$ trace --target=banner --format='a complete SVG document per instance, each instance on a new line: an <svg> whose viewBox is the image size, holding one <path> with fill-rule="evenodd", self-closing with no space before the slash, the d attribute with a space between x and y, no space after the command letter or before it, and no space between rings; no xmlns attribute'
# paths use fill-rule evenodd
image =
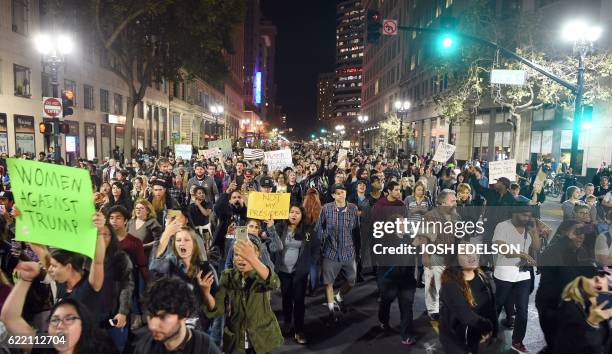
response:
<svg viewBox="0 0 612 354"><path fill-rule="evenodd" d="M509 159L511 160L506 160L489 162L488 166L489 168L489 180L491 184L496 183L497 179L504 177L508 178L512 182L516 181L516 159Z"/></svg>
<svg viewBox="0 0 612 354"><path fill-rule="evenodd" d="M456 149L456 146L442 142L441 141L438 145L434 155L433 160L438 162L445 163L447 162L454 153Z"/></svg>
<svg viewBox="0 0 612 354"><path fill-rule="evenodd" d="M221 139L223 140L209 141L208 144L209 149L213 148L217 148L221 149L221 150L226 157L232 156L232 143L231 139Z"/></svg>
<svg viewBox="0 0 612 354"><path fill-rule="evenodd" d="M338 152L338 158L337 156L338 162L338 167L344 169L348 168L347 167L347 164L348 150L344 149L339 149Z"/></svg>
<svg viewBox="0 0 612 354"><path fill-rule="evenodd" d="M188 144L175 144L175 158L182 157L183 160L187 160L188 161L191 159L192 155L192 145Z"/></svg>
<svg viewBox="0 0 612 354"><path fill-rule="evenodd" d="M247 160L263 159L265 155L264 154L264 150L262 149L253 149L245 148L243 151L244 159Z"/></svg>
<svg viewBox="0 0 612 354"><path fill-rule="evenodd" d="M247 218L251 218L261 220L265 220L272 219L276 220L281 219L288 219L290 206L290 193L274 193L250 192L248 195Z"/></svg>
<svg viewBox="0 0 612 354"><path fill-rule="evenodd" d="M210 148L212 149L198 150L198 156L201 156L205 158L205 159L209 159L223 156L223 155L222 151L218 148Z"/></svg>
<svg viewBox="0 0 612 354"><path fill-rule="evenodd" d="M264 153L265 155L265 162L268 166L268 170L271 172L277 170L282 170L286 167L293 167L292 158L292 154L290 149L284 149L282 150L268 151Z"/></svg>
<svg viewBox="0 0 612 354"><path fill-rule="evenodd" d="M95 212L90 174L87 170L27 160L10 158L7 162L11 177L11 185L16 205L21 213L16 222L16 239L20 241L38 243L79 253L94 258L97 236L97 230L93 224L92 219Z"/></svg>

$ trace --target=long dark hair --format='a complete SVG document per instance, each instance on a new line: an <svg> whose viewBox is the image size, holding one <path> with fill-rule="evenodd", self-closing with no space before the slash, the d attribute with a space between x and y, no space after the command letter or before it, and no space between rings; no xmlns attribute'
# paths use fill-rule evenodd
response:
<svg viewBox="0 0 612 354"><path fill-rule="evenodd" d="M299 209L301 213L302 217L299 223L296 225L294 234L294 238L297 240L302 240L303 238L306 221L305 220L306 216L306 212L305 210L301 205L297 204L293 204L290 206L290 210L294 207ZM288 228L289 224L289 220L284 220L281 227L282 227L282 232L283 232ZM278 235L282 237L282 234Z"/></svg>
<svg viewBox="0 0 612 354"><path fill-rule="evenodd" d="M441 279L442 284L447 283L454 283L458 285L465 299L471 308L475 308L477 304L467 281L465 280L463 270L458 261L458 254L453 253L446 256L445 260L446 266L442 274ZM479 276L484 277L484 274L479 267L474 270L475 276Z"/></svg>
<svg viewBox="0 0 612 354"><path fill-rule="evenodd" d="M101 330L90 311L78 301L70 298L60 299L52 308L48 319L49 321L51 317L60 306L67 305L74 307L81 322L81 335L75 347L75 353L78 354L117 353L115 346L111 344L110 338L107 337L106 333Z"/></svg>
<svg viewBox="0 0 612 354"><path fill-rule="evenodd" d="M126 206L127 208L127 198L128 198L121 182L113 182L111 186L111 191L108 196L110 205L120 204ZM118 200L114 200L116 199L112 193L112 187L115 186L119 188L121 192L120 196Z"/></svg>

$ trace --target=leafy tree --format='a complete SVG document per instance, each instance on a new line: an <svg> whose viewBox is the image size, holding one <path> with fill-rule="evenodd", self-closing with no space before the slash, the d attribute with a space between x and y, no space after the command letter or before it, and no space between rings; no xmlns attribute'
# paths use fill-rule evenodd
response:
<svg viewBox="0 0 612 354"><path fill-rule="evenodd" d="M83 36L92 42L98 51L107 57L111 63L109 69L125 83L128 89L124 147L126 158L131 160L133 119L136 105L141 102L150 84L165 79L173 81L182 81L197 76L213 84L219 84L227 72L227 64L223 53L233 51L231 40L231 32L234 26L242 20L244 11L244 2L239 0L55 0L49 2L49 11L56 16L55 23L73 23Z"/></svg>
<svg viewBox="0 0 612 354"><path fill-rule="evenodd" d="M442 116L451 123L468 121L474 118L477 111L481 106L500 106L507 109L512 118L514 127L518 132L521 122L521 114L547 106L555 106L573 110L575 96L570 91L532 69L512 59L508 59L488 47L464 40L462 44L461 55L451 60L438 58L434 65L434 70L440 77L449 72L449 89L432 98ZM525 14L501 21L495 15L494 10L486 0L476 2L461 15L458 30L499 44L515 52L569 82L576 83L578 60L566 53L562 52L545 41L546 29L539 27L540 20L537 14ZM609 52L595 51L586 56L585 85L584 103L607 102L612 96L612 87L609 82L612 75L612 56ZM490 74L492 69L517 69L526 70L528 78L525 85L517 86L490 84ZM515 137L515 147L518 140L518 133Z"/></svg>

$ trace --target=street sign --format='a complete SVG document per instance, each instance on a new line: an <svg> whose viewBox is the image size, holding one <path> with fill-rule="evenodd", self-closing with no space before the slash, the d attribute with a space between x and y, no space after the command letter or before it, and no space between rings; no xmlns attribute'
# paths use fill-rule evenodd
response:
<svg viewBox="0 0 612 354"><path fill-rule="evenodd" d="M382 27L384 36L385 35L397 35L398 33L398 21L393 19L385 19L384 18Z"/></svg>
<svg viewBox="0 0 612 354"><path fill-rule="evenodd" d="M522 70L503 70L493 69L491 73L491 83L494 84L519 85L524 85L526 80L526 71Z"/></svg>
<svg viewBox="0 0 612 354"><path fill-rule="evenodd" d="M60 99L52 97L43 97L43 118L58 118L62 117L62 102Z"/></svg>

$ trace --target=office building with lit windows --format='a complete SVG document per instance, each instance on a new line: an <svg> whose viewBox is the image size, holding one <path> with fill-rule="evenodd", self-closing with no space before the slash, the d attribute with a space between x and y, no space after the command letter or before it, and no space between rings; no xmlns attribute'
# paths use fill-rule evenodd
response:
<svg viewBox="0 0 612 354"><path fill-rule="evenodd" d="M361 107L362 65L364 45L365 29L365 12L361 0L350 0L348 1L340 1L337 6L336 37L336 59L334 97L334 119L339 122L349 122L356 118L360 111Z"/></svg>
<svg viewBox="0 0 612 354"><path fill-rule="evenodd" d="M320 74L318 78L317 89L317 116L318 120L324 123L329 123L334 115L334 106L333 102L334 96L334 92L335 72L325 73Z"/></svg>

